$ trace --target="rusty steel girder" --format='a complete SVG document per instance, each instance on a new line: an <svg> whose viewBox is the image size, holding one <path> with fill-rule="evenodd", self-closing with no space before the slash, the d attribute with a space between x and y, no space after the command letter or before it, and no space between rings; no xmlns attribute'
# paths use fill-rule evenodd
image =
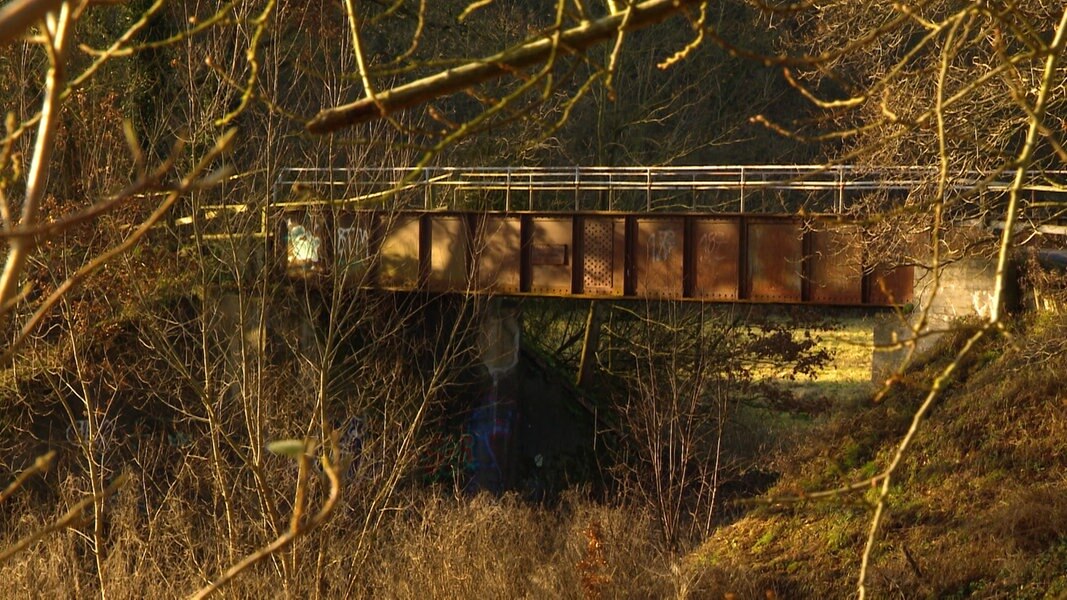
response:
<svg viewBox="0 0 1067 600"><path fill-rule="evenodd" d="M882 264L868 254L861 226L836 217L750 214L574 212L371 211L305 207L282 212L278 249L287 274L293 278L335 285L388 290L567 297L868 306L893 306L912 302L914 279L911 267Z"/></svg>

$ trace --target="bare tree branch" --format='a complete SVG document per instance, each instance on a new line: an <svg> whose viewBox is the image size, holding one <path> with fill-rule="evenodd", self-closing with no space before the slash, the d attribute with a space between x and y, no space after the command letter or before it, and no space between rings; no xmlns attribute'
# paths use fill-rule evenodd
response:
<svg viewBox="0 0 1067 600"><path fill-rule="evenodd" d="M26 228L35 224L47 180L47 170L54 145L60 107L59 97L64 79L66 55L71 31L72 17L69 3L64 3L56 19L52 38L48 43L51 63L46 78L46 87L38 133L28 178L26 194L19 224ZM15 238L9 242L9 250L0 279L0 306L5 305L16 295L19 280L32 247L32 240ZM5 227L10 228L14 223L4 223ZM4 315L0 315L1 323Z"/></svg>
<svg viewBox="0 0 1067 600"><path fill-rule="evenodd" d="M34 464L22 471L11 484L8 485L0 494L0 504L4 501L24 485L27 480L35 474L44 472L50 468L56 456L56 452L52 450L36 459Z"/></svg>
<svg viewBox="0 0 1067 600"><path fill-rule="evenodd" d="M0 46L6 45L20 38L27 29L34 23L40 20L48 13L58 8L63 0L13 0L0 10Z"/></svg>
<svg viewBox="0 0 1067 600"><path fill-rule="evenodd" d="M120 476L98 495L90 495L74 505L60 519L45 527L34 531L11 546L0 551L0 564L49 534L76 525L81 521L83 511L101 499L113 494L127 482L129 478L126 474Z"/></svg>
<svg viewBox="0 0 1067 600"><path fill-rule="evenodd" d="M494 55L388 90L377 93L373 98L365 98L352 103L322 110L307 125L308 131L318 134L330 133L344 127L383 117L437 98L455 93L472 86L545 61L554 53L579 54L594 45L615 37L621 26L626 30L640 29L662 21L691 5L698 4L700 0L649 0L633 6L629 10L576 26L558 35L551 34Z"/></svg>

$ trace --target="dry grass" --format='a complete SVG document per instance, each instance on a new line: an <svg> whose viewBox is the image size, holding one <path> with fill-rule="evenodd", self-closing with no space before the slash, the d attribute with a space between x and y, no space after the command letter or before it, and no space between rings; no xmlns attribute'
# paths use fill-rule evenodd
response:
<svg viewBox="0 0 1067 600"><path fill-rule="evenodd" d="M891 492L884 540L875 555L869 583L876 597L1062 598L1067 592L1067 397L1061 374L1067 366L1067 353L1056 351L1063 328L1044 323L1016 333L1012 342L994 341L976 351L920 433ZM869 520L868 498L861 494L836 501L758 508L712 537L699 552L712 578L744 584L756 580L794 597L844 597L852 594ZM861 402L843 410L784 451L776 462L783 474L769 497L786 497L861 480L875 474L908 424L913 409L940 361L935 355L923 369L914 372L881 404Z"/></svg>
<svg viewBox="0 0 1067 600"><path fill-rule="evenodd" d="M844 501L750 509L694 549L665 547L654 517L640 506L595 502L575 491L551 507L511 498L461 497L405 481L380 513L369 513L364 499L374 482L357 478L334 519L284 553L253 568L225 590L224 597L551 598L768 598L845 597L851 594L870 517L862 494ZM1009 342L990 343L976 351L924 427L891 494L884 539L875 555L870 584L876 597L1060 598L1067 592L1067 395L1061 382L1067 359L1061 341L1067 320L1045 319ZM275 535L255 495L237 497L235 531L229 531L220 509L219 492L194 455L205 453L195 445L176 449L149 439L124 466L135 482L108 501L99 575L91 552L91 524L53 535L0 567L0 598L42 595L77 598L99 596L102 587L111 598L180 597L193 591ZM860 480L875 473L906 426L931 373L940 366L936 355L923 369L913 372L879 405L855 399L835 403L826 422L808 423L759 463L782 474L769 496L784 496ZM0 520L0 544L7 544L54 518L88 489L84 474L68 466L50 473L44 485L31 486L5 504ZM825 335L841 346L837 360L847 362L826 384L858 380L869 354L858 349L868 325L859 322ZM286 513L293 475L277 460L264 475L277 484L278 511ZM382 516L365 537L358 536L368 517ZM221 476L235 482L245 476L235 467ZM316 484L309 503L321 503L323 486Z"/></svg>
<svg viewBox="0 0 1067 600"><path fill-rule="evenodd" d="M243 598L275 597L284 592L293 597L441 598L476 597L508 598L669 597L692 583L661 547L651 517L637 510L599 505L572 493L557 507L534 506L511 497L457 498L424 491L409 497L404 508L391 512L362 552L355 537L346 535L362 517L350 509L339 515L324 531L301 540L297 547L298 571L286 578L277 560L256 567L226 587L226 597ZM229 558L220 542L221 525L185 501L170 499L149 516L128 489L109 512L109 532L103 579L108 598L174 597L188 594L227 565ZM76 530L55 535L0 568L0 597L23 597L35 590L81 598L100 594L85 538ZM21 505L23 517L13 531L39 526L45 519L38 512ZM598 560L589 561L590 533L594 529L599 551ZM250 540L262 537L252 527L245 533Z"/></svg>

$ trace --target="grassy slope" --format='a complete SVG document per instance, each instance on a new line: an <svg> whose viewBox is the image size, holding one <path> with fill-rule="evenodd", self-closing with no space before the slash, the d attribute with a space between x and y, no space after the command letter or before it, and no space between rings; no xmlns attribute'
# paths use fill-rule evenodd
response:
<svg viewBox="0 0 1067 600"><path fill-rule="evenodd" d="M991 340L976 351L929 417L895 479L889 509L869 580L874 597L1067 597L1067 388L1063 374L1067 368L1066 320L1060 317L1035 323L1012 343ZM736 592L741 597L762 597L771 589L780 597L845 597L852 594L871 515L862 493L845 500L757 509L717 533L689 557L690 568L701 575L705 589ZM765 498L792 496L870 477L885 463L905 431L930 379L947 361L955 339L926 364L914 369L902 384L879 404L863 400L819 427L778 460L783 477Z"/></svg>

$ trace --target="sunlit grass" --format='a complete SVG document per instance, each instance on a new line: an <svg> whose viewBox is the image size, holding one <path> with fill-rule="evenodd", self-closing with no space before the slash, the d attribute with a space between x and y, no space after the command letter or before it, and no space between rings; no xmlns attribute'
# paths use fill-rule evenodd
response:
<svg viewBox="0 0 1067 600"><path fill-rule="evenodd" d="M810 330L810 334L820 340L820 348L828 349L832 355L831 362L812 378L800 376L790 380L790 367L763 367L757 370L757 377L766 381L774 381L793 392L798 397L818 396L830 399L846 399L870 392L872 388L871 378L874 319L870 317L855 317L838 321L835 328ZM798 330L794 335L798 340L805 334Z"/></svg>

